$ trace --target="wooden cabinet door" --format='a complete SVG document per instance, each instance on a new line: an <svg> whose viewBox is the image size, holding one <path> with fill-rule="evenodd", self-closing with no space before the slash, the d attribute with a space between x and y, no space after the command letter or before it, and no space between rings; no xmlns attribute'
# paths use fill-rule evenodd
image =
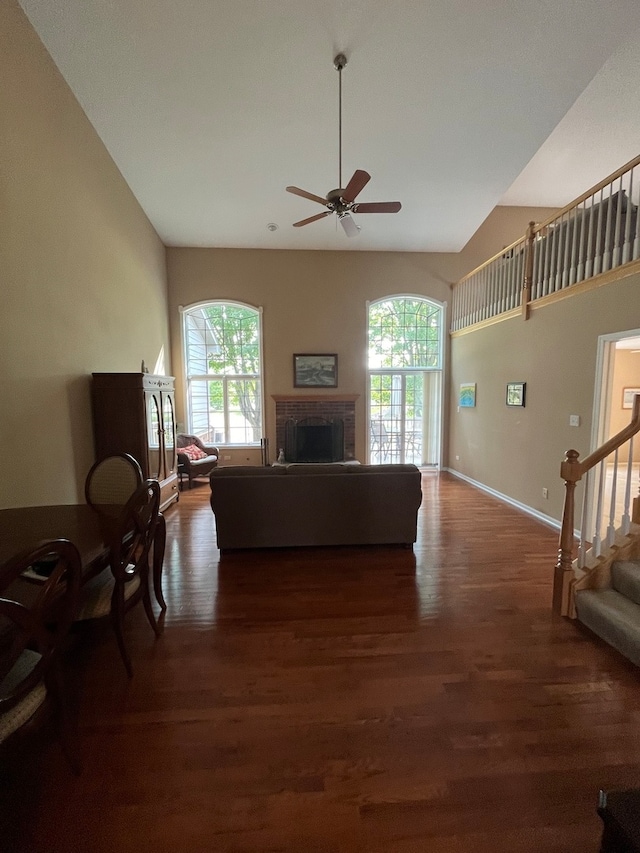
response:
<svg viewBox="0 0 640 853"><path fill-rule="evenodd" d="M163 461L162 424L161 395L156 391L145 391L146 420L147 466L146 477L160 480L164 476L162 471Z"/></svg>
<svg viewBox="0 0 640 853"><path fill-rule="evenodd" d="M174 402L174 393L170 391L161 392L162 412L163 460L163 478L167 478L176 471L175 423Z"/></svg>

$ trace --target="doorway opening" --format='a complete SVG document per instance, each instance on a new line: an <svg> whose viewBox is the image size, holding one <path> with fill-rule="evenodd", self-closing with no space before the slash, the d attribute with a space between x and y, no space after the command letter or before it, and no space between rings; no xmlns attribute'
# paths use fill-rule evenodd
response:
<svg viewBox="0 0 640 853"><path fill-rule="evenodd" d="M640 328L599 337L591 446L592 452L630 423L634 394L640 394ZM628 518L630 501L640 493L640 440L636 440L609 457L591 472L585 485L587 498L583 524L583 537L595 540L596 546L604 541L610 532L623 526Z"/></svg>

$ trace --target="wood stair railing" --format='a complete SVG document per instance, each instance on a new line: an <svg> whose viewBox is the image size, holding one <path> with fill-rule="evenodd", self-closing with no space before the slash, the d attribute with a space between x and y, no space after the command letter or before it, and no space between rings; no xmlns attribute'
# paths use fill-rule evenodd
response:
<svg viewBox="0 0 640 853"><path fill-rule="evenodd" d="M553 611L561 615L575 617L575 613L572 599L578 570L582 578L586 573L596 571L608 566L614 558L622 556L619 542L607 541L607 553L601 553L598 546L597 562L584 571L584 547L580 548L582 559L574 560L575 531L575 491L577 483L597 465L615 452L616 465L619 449L629 442L629 472L633 456L633 438L640 430L640 395L635 395L631 421L626 427L583 460L579 462L579 453L573 449L568 450L562 463L560 475L565 480L565 497L559 545L558 559L554 571L553 598ZM626 525L626 529L622 531L631 548L640 542L640 533ZM633 510L631 521L634 525L640 525L640 496L633 499ZM595 529L600 530L601 517L596 517ZM582 546L586 538L586 531L581 529ZM585 506L589 496L586 488L583 498ZM601 499L598 503L598 516L600 515ZM586 514L583 510L583 526ZM603 482L602 476L600 482L601 491ZM599 585L603 584L600 577Z"/></svg>

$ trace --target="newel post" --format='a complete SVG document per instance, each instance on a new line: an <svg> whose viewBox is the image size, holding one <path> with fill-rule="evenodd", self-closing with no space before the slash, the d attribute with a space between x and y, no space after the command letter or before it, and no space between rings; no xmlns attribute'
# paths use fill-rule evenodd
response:
<svg viewBox="0 0 640 853"><path fill-rule="evenodd" d="M558 558L554 572L553 597L553 611L564 616L569 615L569 601L570 583L573 577L574 514L575 510L575 488L582 475L579 453L575 450L571 449L566 452L565 460L561 464L561 476L565 481L565 497L559 545Z"/></svg>
<svg viewBox="0 0 640 853"><path fill-rule="evenodd" d="M530 220L526 236L525 253L525 266L522 296L522 313L525 320L529 319L529 305L531 298L533 275L535 228L535 222Z"/></svg>

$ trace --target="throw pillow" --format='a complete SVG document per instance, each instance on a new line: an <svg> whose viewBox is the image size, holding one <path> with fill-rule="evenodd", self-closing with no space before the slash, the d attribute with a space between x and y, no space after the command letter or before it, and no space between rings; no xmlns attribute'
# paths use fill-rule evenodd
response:
<svg viewBox="0 0 640 853"><path fill-rule="evenodd" d="M193 444L185 447L178 448L178 452L186 455L191 461L195 461L206 457L207 453L195 445Z"/></svg>

